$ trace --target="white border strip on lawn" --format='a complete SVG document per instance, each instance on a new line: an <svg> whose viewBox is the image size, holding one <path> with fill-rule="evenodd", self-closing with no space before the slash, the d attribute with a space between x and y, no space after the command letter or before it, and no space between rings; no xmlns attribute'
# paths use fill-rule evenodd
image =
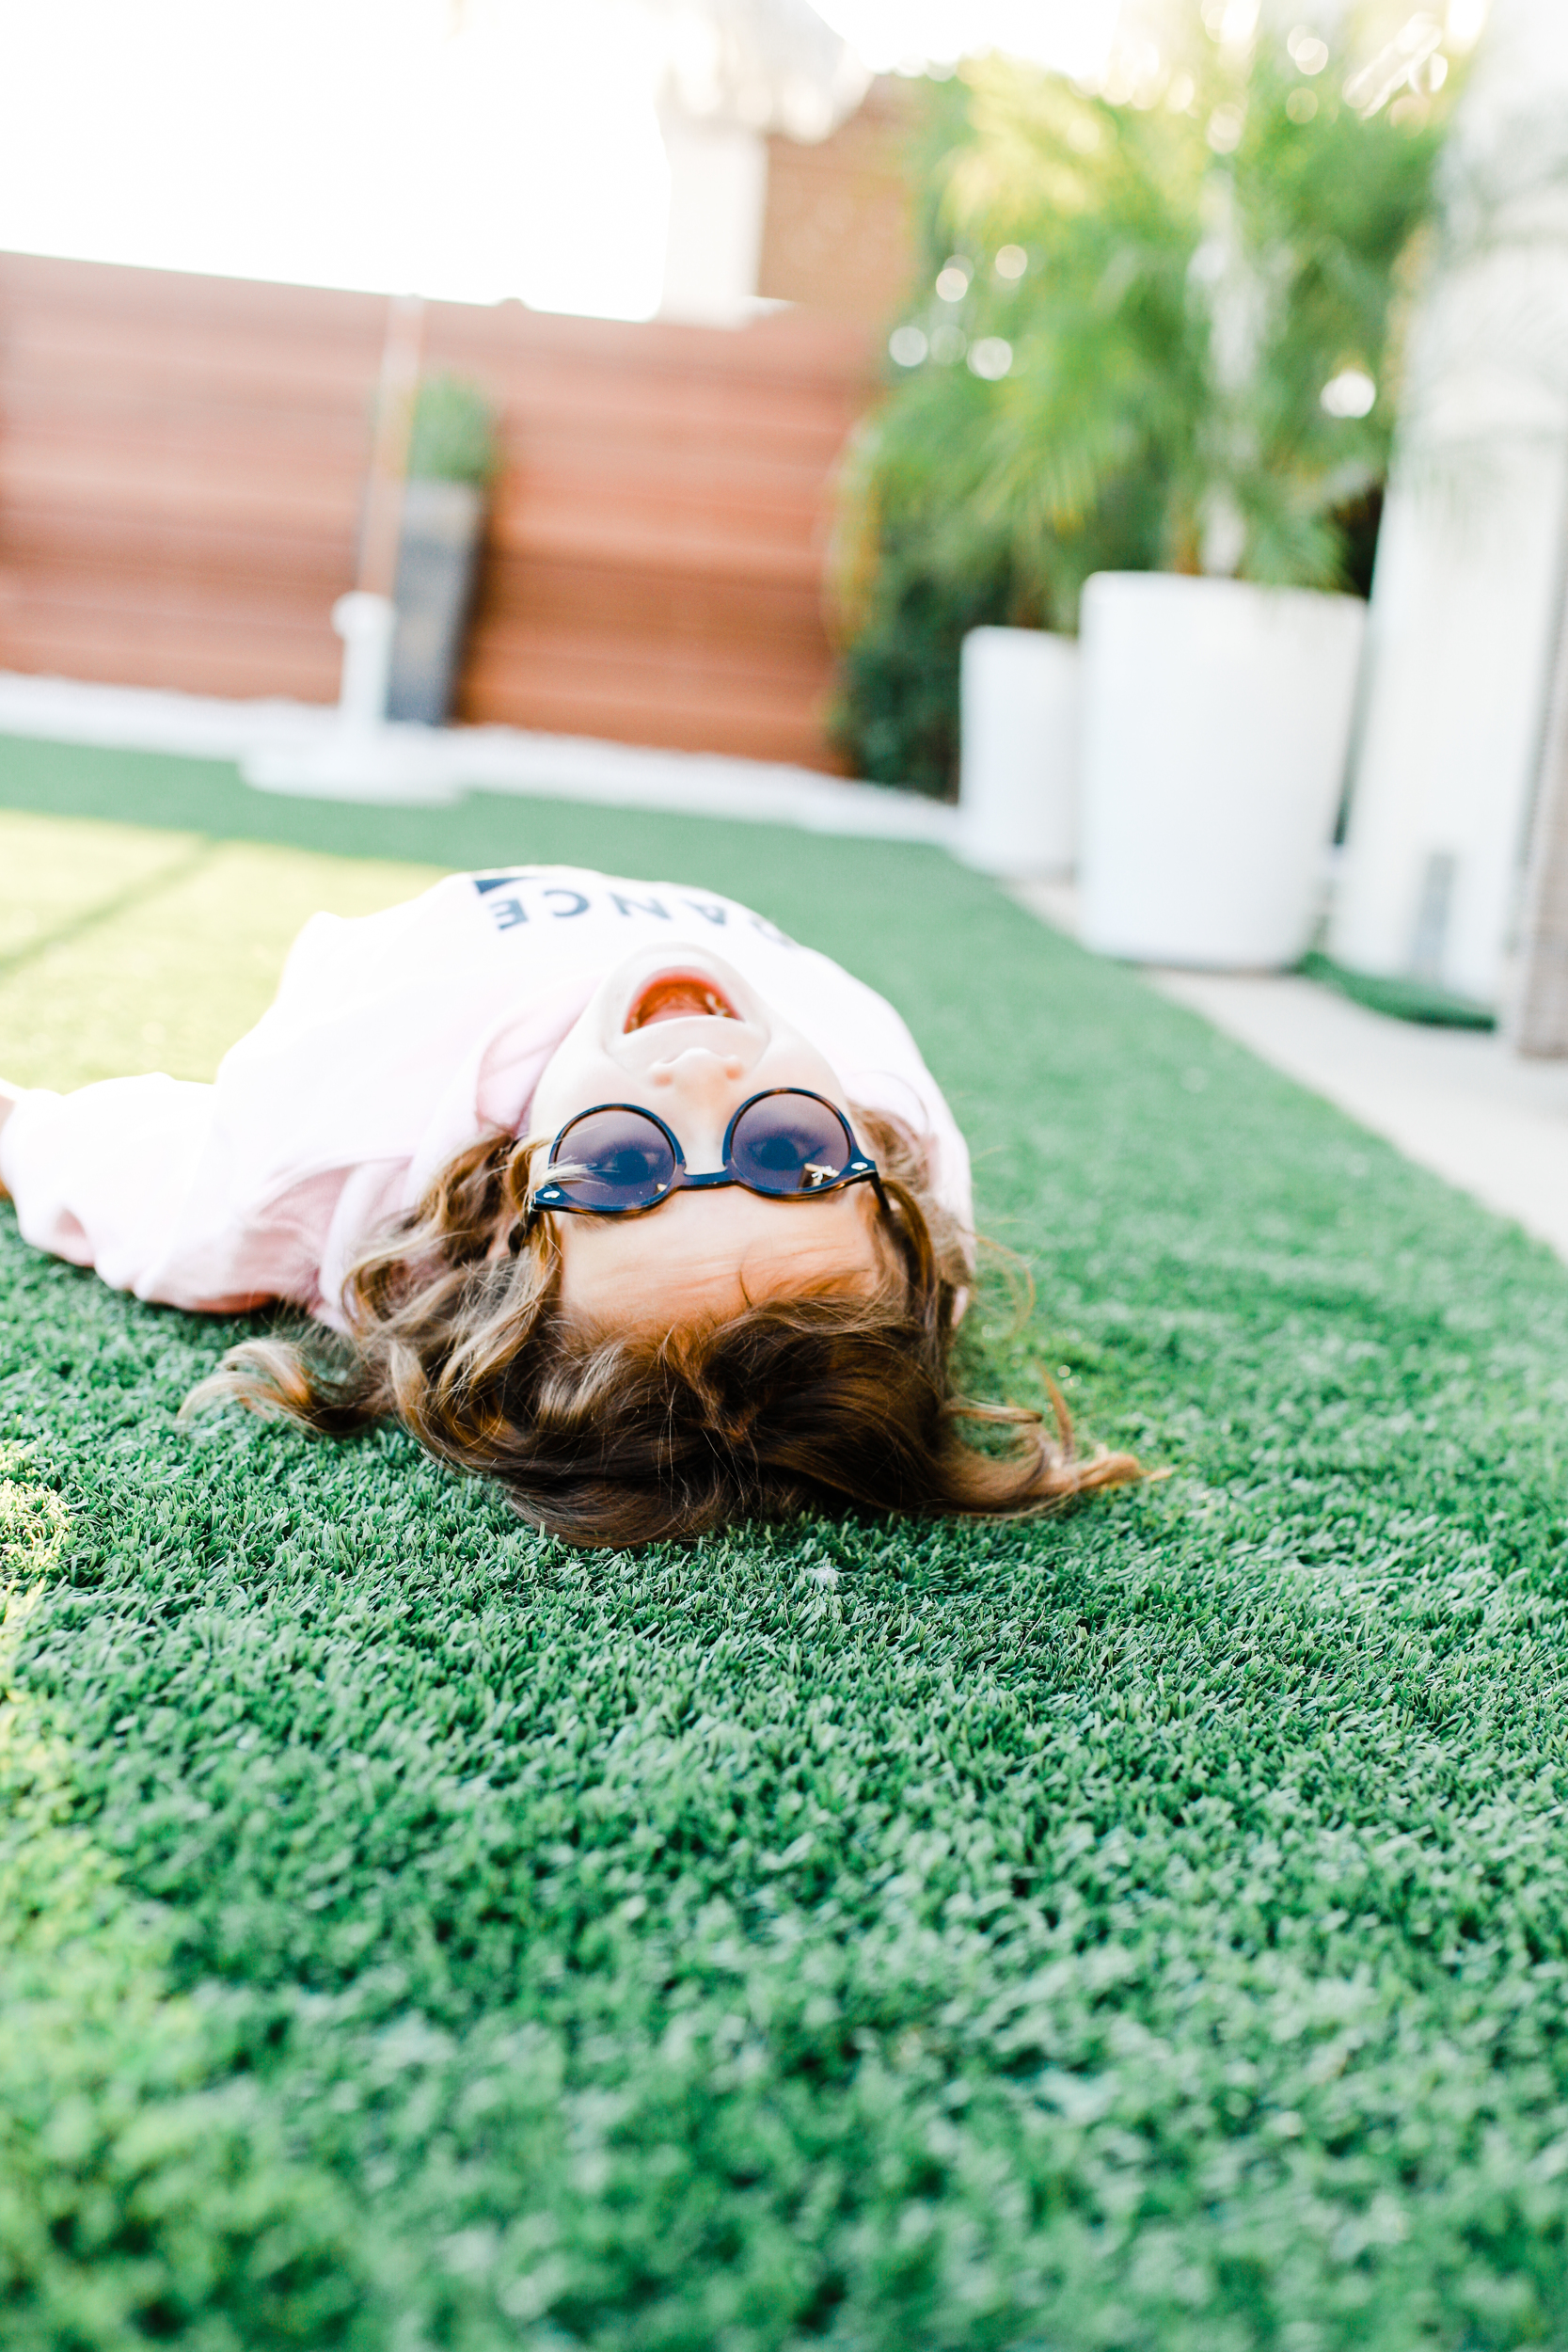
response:
<svg viewBox="0 0 1568 2352"><path fill-rule="evenodd" d="M906 791L845 782L802 768L705 754L687 754L494 726L439 729L395 724L359 734L344 726L334 708L277 700L244 702L0 672L0 735L237 761L249 784L267 791L373 803L440 805L471 789L794 826L812 832L929 843L961 854L961 821L958 809Z"/></svg>

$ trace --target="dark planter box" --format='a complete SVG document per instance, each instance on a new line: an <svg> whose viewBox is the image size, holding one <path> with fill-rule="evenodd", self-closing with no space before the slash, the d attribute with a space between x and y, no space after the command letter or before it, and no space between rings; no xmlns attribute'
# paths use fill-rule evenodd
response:
<svg viewBox="0 0 1568 2352"><path fill-rule="evenodd" d="M461 666L466 630L474 591L485 519L483 492L467 484L412 478L406 483L394 600L396 609L388 713L389 719L440 725L450 719Z"/></svg>

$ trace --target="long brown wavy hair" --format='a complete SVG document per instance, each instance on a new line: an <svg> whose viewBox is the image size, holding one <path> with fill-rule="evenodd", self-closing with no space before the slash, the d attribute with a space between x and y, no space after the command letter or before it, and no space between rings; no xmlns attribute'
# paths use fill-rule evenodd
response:
<svg viewBox="0 0 1568 2352"><path fill-rule="evenodd" d="M915 1140L893 1122L857 1108L853 1115L881 1169L880 1279L872 1295L807 1295L753 1305L730 1320L649 1338L609 1337L574 1327L560 1308L560 1260L549 1216L527 1212L533 1139L483 1137L451 1161L416 1207L364 1248L345 1281L348 1342L323 1331L244 1342L186 1401L185 1414L224 1399L335 1436L395 1417L436 1457L499 1481L524 1518L579 1546L623 1546L701 1534L735 1521L846 1510L1016 1518L1144 1475L1128 1454L1076 1454L1066 1409L1053 1387L1054 1429L1030 1409L974 1402L952 1392L951 1363L958 1303L971 1278L960 1231L935 1198ZM978 1422L1008 1433L1003 1451L986 1453L964 1439L963 1425Z"/></svg>

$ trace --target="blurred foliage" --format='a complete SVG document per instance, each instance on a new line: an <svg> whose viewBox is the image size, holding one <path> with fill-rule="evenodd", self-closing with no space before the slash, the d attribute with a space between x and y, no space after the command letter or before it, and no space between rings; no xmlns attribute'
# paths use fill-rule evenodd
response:
<svg viewBox="0 0 1568 2352"><path fill-rule="evenodd" d="M918 153L925 286L892 340L915 355L853 447L843 483L833 580L846 648L840 729L861 772L942 793L956 780L958 643L977 620L1074 628L1082 582L1098 568L1212 570L1278 584L1365 587L1369 503L1385 477L1399 404L1402 335L1438 195L1437 168L1457 76L1442 55L1372 112L1355 85L1390 28L1386 15L1355 10L1323 36L1283 23L1239 49L1220 40L1225 12L1180 0L1160 53L1133 44L1100 93L1010 59L984 58L930 91ZM1370 380L1377 397L1366 415L1328 412L1323 388L1352 371Z"/></svg>
<svg viewBox="0 0 1568 2352"><path fill-rule="evenodd" d="M844 649L841 660L843 729L849 736L858 773L882 783L909 784L942 798L955 771L958 752L958 678L962 639L972 628L1006 621L1030 621L1035 615L1015 609L1013 572L1004 550L947 574L936 569L918 532L889 532L884 537L868 621Z"/></svg>
<svg viewBox="0 0 1568 2352"><path fill-rule="evenodd" d="M411 478L466 483L482 488L490 485L500 466L499 425L495 402L484 388L471 379L443 372L421 379L415 405L407 469Z"/></svg>

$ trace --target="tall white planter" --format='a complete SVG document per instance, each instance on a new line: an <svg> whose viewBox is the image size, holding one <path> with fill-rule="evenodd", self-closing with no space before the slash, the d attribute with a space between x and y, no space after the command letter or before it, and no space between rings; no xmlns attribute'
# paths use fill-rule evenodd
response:
<svg viewBox="0 0 1568 2352"><path fill-rule="evenodd" d="M1129 959L1213 968L1266 969L1292 965L1308 945L1345 769L1366 608L1354 597L1162 574L1099 574L1088 581L1083 602L1084 720L1080 872L1083 939L1098 951Z"/></svg>
<svg viewBox="0 0 1568 2352"><path fill-rule="evenodd" d="M1045 875L1069 871L1075 856L1079 707L1079 656L1073 641L1040 630L989 627L970 632L961 651L960 809L965 859L986 871L1001 875Z"/></svg>

